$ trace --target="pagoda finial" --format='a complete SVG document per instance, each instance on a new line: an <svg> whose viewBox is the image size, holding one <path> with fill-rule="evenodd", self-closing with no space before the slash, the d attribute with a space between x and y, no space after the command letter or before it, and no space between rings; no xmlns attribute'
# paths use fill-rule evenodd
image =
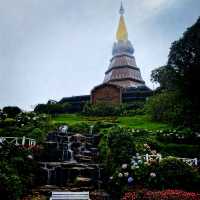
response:
<svg viewBox="0 0 200 200"><path fill-rule="evenodd" d="M120 15L124 15L125 11L123 4L123 1L121 0L121 4L120 9L119 11Z"/></svg>
<svg viewBox="0 0 200 200"><path fill-rule="evenodd" d="M116 37L118 41L127 41L128 39L128 33L126 28L125 19L124 21L124 16L123 16L125 12L123 5L123 3L121 0L121 4L119 12L121 16L120 17L119 25L118 28L117 32Z"/></svg>

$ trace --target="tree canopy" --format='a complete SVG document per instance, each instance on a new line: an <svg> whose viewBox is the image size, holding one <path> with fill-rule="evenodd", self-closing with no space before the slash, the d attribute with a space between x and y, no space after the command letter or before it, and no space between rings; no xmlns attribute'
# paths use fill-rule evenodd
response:
<svg viewBox="0 0 200 200"><path fill-rule="evenodd" d="M159 90L163 90L168 91L176 91L177 95L177 102L183 103L182 99L185 99L184 106L183 111L184 109L184 123L185 123L191 126L193 124L198 124L200 117L200 100L199 87L198 89L199 84L200 64L200 17L196 22L196 23L186 30L186 31L180 39L172 43L169 54L167 64L152 71L151 80L160 84Z"/></svg>

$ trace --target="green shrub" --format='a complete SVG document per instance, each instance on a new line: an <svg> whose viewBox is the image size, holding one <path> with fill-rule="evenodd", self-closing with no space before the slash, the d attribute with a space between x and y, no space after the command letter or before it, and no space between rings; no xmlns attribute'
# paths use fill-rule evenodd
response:
<svg viewBox="0 0 200 200"><path fill-rule="evenodd" d="M109 131L108 140L108 145L110 153L110 157L112 161L115 166L118 166L124 163L124 162L129 163L132 156L133 155L135 154L136 150L135 144L134 142L134 138L131 132L127 129L116 127L115 128L111 128Z"/></svg>
<svg viewBox="0 0 200 200"><path fill-rule="evenodd" d="M16 106L8 106L3 108L3 113L8 114L6 115L10 118L15 118L18 114L22 112L20 108Z"/></svg>
<svg viewBox="0 0 200 200"><path fill-rule="evenodd" d="M11 127L16 125L16 120L12 118L6 118L5 120L1 121L1 123L0 127L4 128Z"/></svg>
<svg viewBox="0 0 200 200"><path fill-rule="evenodd" d="M39 104L35 107L34 112L38 113L53 114L51 115L65 113L65 107L61 104L57 103L55 104Z"/></svg>
<svg viewBox="0 0 200 200"><path fill-rule="evenodd" d="M29 136L36 139L37 143L42 143L40 142L44 141L45 137L46 134L39 128L34 128L31 132Z"/></svg>
<svg viewBox="0 0 200 200"><path fill-rule="evenodd" d="M70 132L79 133L89 133L90 131L90 125L88 123L82 122L80 123L76 123L69 126L69 130Z"/></svg>
<svg viewBox="0 0 200 200"><path fill-rule="evenodd" d="M195 145L179 144L175 144L171 143L173 144L161 144L160 147L160 152L165 155L170 155L180 157L192 158L199 157L200 147L199 145Z"/></svg>
<svg viewBox="0 0 200 200"><path fill-rule="evenodd" d="M22 194L26 192L31 188L32 188L34 183L34 179L33 178L37 168L37 165L34 160L29 157L33 154L28 150L22 147L13 145L14 144L0 144L0 149L1 149L0 153L1 157L0 162L0 189L1 199L6 199L10 200L19 199Z"/></svg>
<svg viewBox="0 0 200 200"><path fill-rule="evenodd" d="M152 120L169 123L174 124L179 124L184 120L182 120L184 108L183 104L180 104L180 101L182 101L178 94L174 92L161 92L163 93L159 93L149 98L149 99L145 105L145 109L146 113L150 115L152 119Z"/></svg>
<svg viewBox="0 0 200 200"><path fill-rule="evenodd" d="M93 130L94 133L98 133L102 130L100 129L105 129L110 128L116 125L115 123L105 122L101 121L97 121L94 125Z"/></svg>
<svg viewBox="0 0 200 200"><path fill-rule="evenodd" d="M200 137L198 137L199 133L197 132L195 132L188 128L184 128L182 129L167 130L161 131L157 131L157 137L156 135L157 140L158 140L165 143L169 143L184 144L199 144L200 142Z"/></svg>
<svg viewBox="0 0 200 200"><path fill-rule="evenodd" d="M162 189L175 189L180 188L194 191L198 189L200 182L200 178L199 173L192 168L192 167L185 163L177 159L172 157L167 157L169 158L166 158L161 161L157 170L158 170L158 177L157 175L158 181L158 187Z"/></svg>

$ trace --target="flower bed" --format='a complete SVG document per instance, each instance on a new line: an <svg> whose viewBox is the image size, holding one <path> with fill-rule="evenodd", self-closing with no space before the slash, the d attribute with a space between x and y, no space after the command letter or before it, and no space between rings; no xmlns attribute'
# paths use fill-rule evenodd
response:
<svg viewBox="0 0 200 200"><path fill-rule="evenodd" d="M128 192L126 193L125 193L124 197L120 200L137 200L136 195L136 193L134 192Z"/></svg>
<svg viewBox="0 0 200 200"><path fill-rule="evenodd" d="M180 190L165 190L163 191L158 191L156 192L152 191L148 191L142 194L143 195L138 195L134 192L129 192L125 193L124 197L120 200L181 200L200 200L200 195L192 192L187 192Z"/></svg>

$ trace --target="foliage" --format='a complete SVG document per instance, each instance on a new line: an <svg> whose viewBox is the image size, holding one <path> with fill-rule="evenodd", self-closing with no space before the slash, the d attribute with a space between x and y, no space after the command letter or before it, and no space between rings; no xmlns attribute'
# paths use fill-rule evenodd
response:
<svg viewBox="0 0 200 200"><path fill-rule="evenodd" d="M180 104L181 100L181 97L175 92L169 92L165 91L153 96L154 97L150 97L145 106L145 109L148 115L149 114L151 116L152 120L169 123L175 125L179 124L182 119L184 108L183 103ZM176 100L180 98L180 100L178 101Z"/></svg>
<svg viewBox="0 0 200 200"><path fill-rule="evenodd" d="M5 113L9 118L13 118L17 116L17 114L21 113L22 112L20 108L16 106L8 106L3 108L3 113Z"/></svg>
<svg viewBox="0 0 200 200"><path fill-rule="evenodd" d="M200 142L200 134L199 132L195 132L188 128L184 128L182 129L178 128L180 129L168 130L157 131L157 137L156 137L158 141L160 141L164 143L168 143L185 144L199 144Z"/></svg>
<svg viewBox="0 0 200 200"><path fill-rule="evenodd" d="M128 182L128 178L133 177L133 185L142 185L143 187L155 189L176 188L180 188L188 190L196 190L200 181L198 172L187 164L175 158L164 158L159 164L158 160L152 160L148 164L144 159L144 155L147 153L155 156L156 150L164 156L172 155L180 157L184 157L193 158L198 156L200 150L198 145L179 144L161 143L157 141L155 136L159 134L167 134L171 132L177 133L179 131L180 135L182 130L186 135L191 133L191 130L187 129L171 130L162 130L152 131L141 129L129 129L115 126L109 129L104 129L100 132L101 140L99 147L101 159L106 165L106 170L110 177L108 190L111 192L117 191L116 195L117 195L126 190L129 184ZM123 164L128 165L124 170ZM186 180L184 185L183 180ZM136 153L136 151L141 153ZM168 184L164 181L166 180Z"/></svg>
<svg viewBox="0 0 200 200"><path fill-rule="evenodd" d="M166 144L161 144L160 148L160 152L165 155L169 155L181 157L192 158L199 157L200 147L199 145L195 145L181 144L177 144L170 143Z"/></svg>
<svg viewBox="0 0 200 200"><path fill-rule="evenodd" d="M159 83L162 89L169 90L167 91L174 90L178 95L175 104L178 110L174 109L174 105L172 110L168 110L173 101L164 101L164 103L158 102L159 103L157 107L159 109L160 105L166 104L166 109L165 113L173 114L175 118L179 119L179 124L183 124L186 126L192 127L194 129L199 129L200 109L200 96L198 91L199 79L200 67L199 69L200 61L200 17L195 24L189 28L187 30L179 40L174 42L171 47L170 51L167 65L163 67L157 69L152 72L152 80ZM167 121L168 119L164 118L162 119ZM182 118L180 114L180 113L182 113Z"/></svg>
<svg viewBox="0 0 200 200"><path fill-rule="evenodd" d="M48 102L47 104L39 104L35 107L34 112L38 113L42 113L54 115L66 113L72 113L81 112L83 108L83 103L81 103L81 102L77 104L78 103L72 103L74 102L70 103L66 102L62 103L52 103Z"/></svg>
<svg viewBox="0 0 200 200"><path fill-rule="evenodd" d="M108 146L110 150L110 155L109 155L111 160L114 165L118 166L124 163L125 160L128 164L129 163L132 155L135 154L136 151L135 146L134 139L132 135L127 129L123 129L118 127L114 128L112 128L110 129L110 133L108 136Z"/></svg>
<svg viewBox="0 0 200 200"><path fill-rule="evenodd" d="M62 104L55 103L57 104L39 104L35 107L34 112L38 113L42 114L40 113L51 114L58 114L63 113L65 112Z"/></svg>
<svg viewBox="0 0 200 200"><path fill-rule="evenodd" d="M37 114L33 112L29 112L27 113L21 113L17 115L15 119L7 118L5 119L0 122L0 127L2 128L0 132L1 137L2 136L13 137L20 137L24 136L36 139L37 143L39 143L43 141L48 131L54 128L54 126L50 121L49 117L48 116L43 114L37 115Z"/></svg>
<svg viewBox="0 0 200 200"><path fill-rule="evenodd" d="M99 147L101 160L108 166L106 170L110 173L114 173L118 167L122 165L124 162L129 163L133 154L135 154L136 148L133 137L133 135L129 129L122 128L115 126L108 129L103 129L100 133L101 140L100 141Z"/></svg>
<svg viewBox="0 0 200 200"><path fill-rule="evenodd" d="M125 111L125 105L121 105L117 106L118 105L109 104L99 103L94 105L89 103L88 103L84 106L83 110L83 114L85 115L92 116L117 116L122 115Z"/></svg>
<svg viewBox="0 0 200 200"><path fill-rule="evenodd" d="M167 157L169 158L162 159L157 170L158 170L158 187L162 189L167 188L173 189L180 188L188 190L197 190L200 183L200 177L197 171L187 164L177 159L172 157Z"/></svg>
<svg viewBox="0 0 200 200"><path fill-rule="evenodd" d="M36 163L31 159L30 155L32 155L32 153L24 148L19 146L18 147L14 145L10 144L1 144L0 149L0 154L1 158L0 163L0 190L1 198L4 199L8 199L10 200L17 199L33 185L34 184L34 180L33 179L36 168Z"/></svg>
<svg viewBox="0 0 200 200"><path fill-rule="evenodd" d="M16 122L16 120L12 118L5 118L5 119L0 121L0 127L3 128L14 126L15 126Z"/></svg>
<svg viewBox="0 0 200 200"><path fill-rule="evenodd" d="M157 83L161 84L160 85L160 86L159 90L163 90L161 89L173 91L176 89L176 85L174 83L177 77L173 75L172 77L172 74L175 74L175 70L170 66L166 65L164 66L163 66L153 70L151 73L151 81Z"/></svg>
<svg viewBox="0 0 200 200"><path fill-rule="evenodd" d="M73 124L69 126L69 130L70 132L79 133L89 133L90 129L90 125L88 123L83 122L79 123Z"/></svg>

